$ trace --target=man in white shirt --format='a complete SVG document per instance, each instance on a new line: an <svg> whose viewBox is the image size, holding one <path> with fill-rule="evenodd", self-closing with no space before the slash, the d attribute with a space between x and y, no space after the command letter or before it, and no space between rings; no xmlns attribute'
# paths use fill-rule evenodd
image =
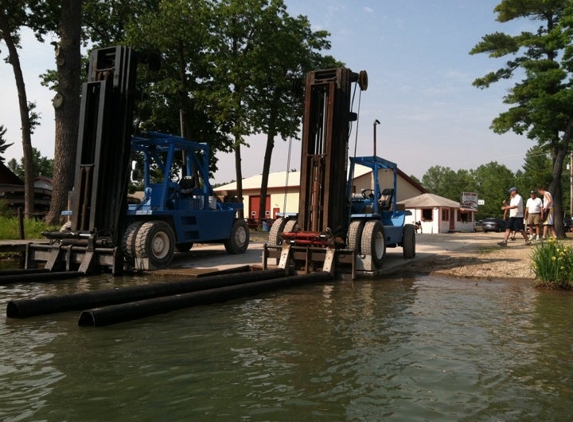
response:
<svg viewBox="0 0 573 422"><path fill-rule="evenodd" d="M537 197L537 192L533 190L530 193L530 198L527 200L525 208L525 217L530 233L529 239L532 240L536 239L539 240L541 239L541 211L543 204L542 200Z"/></svg>
<svg viewBox="0 0 573 422"><path fill-rule="evenodd" d="M526 246L531 244L528 238L525 231L523 219L524 219L524 212L523 199L517 192L517 188L513 187L509 189L510 199L510 203L501 207L501 211L509 210L509 219L506 228L504 241L497 243L501 246L506 247L509 236L512 231L521 233L525 241Z"/></svg>

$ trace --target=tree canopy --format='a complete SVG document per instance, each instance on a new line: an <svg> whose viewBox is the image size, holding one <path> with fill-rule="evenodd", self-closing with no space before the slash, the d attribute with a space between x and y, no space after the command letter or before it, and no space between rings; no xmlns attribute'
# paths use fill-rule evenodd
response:
<svg viewBox="0 0 573 422"><path fill-rule="evenodd" d="M5 137L7 130L3 125L0 125L0 162L4 163L5 159L4 154L9 147L13 145L13 143L8 144L6 139L5 138Z"/></svg>
<svg viewBox="0 0 573 422"><path fill-rule="evenodd" d="M526 19L539 25L535 30L522 32L516 35L497 32L483 36L481 41L471 50L470 54L484 53L495 59L505 57L509 57L504 66L474 81L474 86L487 89L491 84L507 79L519 79L508 92L503 101L510 107L494 119L491 126L493 131L500 134L510 131L526 136L550 152L553 165L551 181L549 188L554 198L557 234L562 236L562 190L561 179L564 160L570 150L573 138L573 3L569 0L530 1L517 0L503 0L494 9L498 22L508 22L520 19Z"/></svg>
<svg viewBox="0 0 573 422"><path fill-rule="evenodd" d="M326 31L313 31L305 16L290 17L282 0L199 0L190 2L183 0L135 0L106 2L99 0L74 1L70 0L13 0L0 3L13 28L0 34L13 36L15 49L19 46L18 28L25 26L31 28L40 42L50 39L56 50L56 70L46 70L43 83L57 92L56 111L56 176L62 183L55 184L66 191L72 188L63 182L73 180L74 148L70 145L71 133L77 130L77 116L63 108L79 109L71 99L79 97L79 44L96 48L120 44L132 45L136 50L157 52L161 55L163 66L156 76L143 71L139 84L144 95L140 98L138 124L140 128L180 134L192 140L210 142L213 158L217 151L236 151L237 179L242 180L240 150L248 135L266 131L272 141L277 134L285 138L296 133L302 117L300 76L323 59L322 51L330 47ZM50 215L58 215L59 204L50 210ZM26 162L33 160L29 148ZM326 63L335 63L334 59L327 57Z"/></svg>

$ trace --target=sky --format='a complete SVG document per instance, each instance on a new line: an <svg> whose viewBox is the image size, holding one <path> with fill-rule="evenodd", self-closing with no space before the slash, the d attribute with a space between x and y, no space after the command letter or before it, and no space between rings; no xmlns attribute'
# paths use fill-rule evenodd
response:
<svg viewBox="0 0 573 422"><path fill-rule="evenodd" d="M509 107L503 103L503 97L515 81L504 82L483 90L471 86L475 79L501 67L507 59L493 59L485 55L469 55L469 51L480 41L483 35L498 31L514 34L531 29L533 23L526 20L503 24L495 21L494 8L501 0L284 0L290 15L307 15L314 30L328 30L332 47L328 52L355 72L367 70L369 82L368 89L361 93L359 121L350 137L351 155L357 143L357 155L372 155L373 123L377 118L377 155L396 163L401 170L420 179L431 166L470 170L495 160L515 172L522 167L526 151L534 145L534 141L511 133L497 135L489 127L493 119ZM37 43L30 33L24 32L24 48L20 51L29 101L36 102L42 120L32 139L33 145L48 157L53 158L54 115L51 103L53 92L40 85L40 73L55 67L52 45ZM8 129L6 138L15 144L5 152L6 161L15 158L19 161L22 154L17 96L12 67L0 61L0 123ZM247 140L251 147L242 149L243 176L248 177L262 173L265 135L254 135ZM288 148L291 144L290 169L300 170L300 140L277 140L271 166L273 172L287 170ZM219 170L215 173L214 182L224 183L235 179L233 154L217 153ZM5 57L6 47L0 42L0 54Z"/></svg>

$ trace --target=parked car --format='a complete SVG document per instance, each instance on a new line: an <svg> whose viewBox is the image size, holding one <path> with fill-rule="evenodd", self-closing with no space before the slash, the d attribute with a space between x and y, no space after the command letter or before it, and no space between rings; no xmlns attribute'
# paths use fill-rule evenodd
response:
<svg viewBox="0 0 573 422"><path fill-rule="evenodd" d="M498 232L505 231L506 227L505 222L503 219L497 218L487 218L483 220L482 221L482 226L481 224L482 231L486 233L491 231Z"/></svg>

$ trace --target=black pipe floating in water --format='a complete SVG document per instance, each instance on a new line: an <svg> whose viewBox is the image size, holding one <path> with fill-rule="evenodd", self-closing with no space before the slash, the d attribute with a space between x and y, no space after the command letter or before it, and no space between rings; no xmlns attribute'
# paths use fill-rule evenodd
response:
<svg viewBox="0 0 573 422"><path fill-rule="evenodd" d="M23 269L21 268L19 269L0 270L0 277L10 276L15 275L31 274L44 273L49 273L50 271L49 269L43 268L35 268Z"/></svg>
<svg viewBox="0 0 573 422"><path fill-rule="evenodd" d="M159 297L192 292L216 287L220 287L281 277L285 274L284 269L275 269L262 271L243 272L236 274L225 274L197 279L190 279L119 288L62 295L43 296L32 299L10 300L7 305L6 314L8 318L22 318L51 313L85 309L89 307L104 306Z"/></svg>
<svg viewBox="0 0 573 422"><path fill-rule="evenodd" d="M85 276L84 272L76 271L53 272L47 271L40 272L33 272L29 273L27 272L11 275L6 275L0 276L0 285L12 284L13 283L47 282Z"/></svg>
<svg viewBox="0 0 573 422"><path fill-rule="evenodd" d="M317 272L304 275L285 277L225 287L210 289L191 293L162 297L87 310L82 312L78 321L78 326L104 326L173 311L197 305L206 305L230 300L263 292L315 282L332 280L332 275L328 272Z"/></svg>

